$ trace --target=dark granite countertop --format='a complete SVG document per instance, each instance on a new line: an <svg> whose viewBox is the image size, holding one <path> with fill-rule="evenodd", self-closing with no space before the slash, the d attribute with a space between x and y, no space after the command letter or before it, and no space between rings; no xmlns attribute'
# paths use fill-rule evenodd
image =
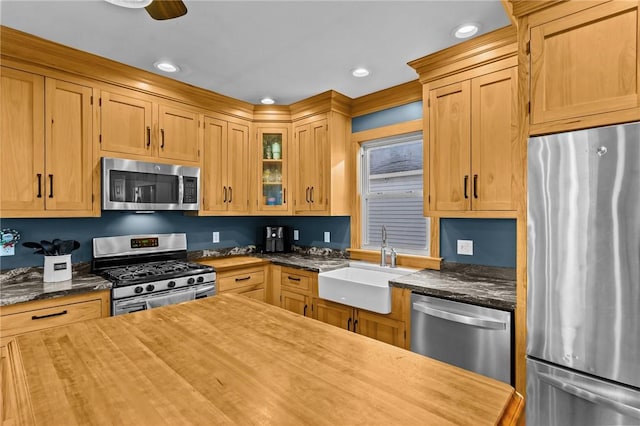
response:
<svg viewBox="0 0 640 426"><path fill-rule="evenodd" d="M444 298L450 300L505 310L514 311L516 306L516 288L515 269L451 263L443 263L441 271L431 270L422 270L413 274L400 277L390 282L391 286L409 289L416 293Z"/></svg>
<svg viewBox="0 0 640 426"><path fill-rule="evenodd" d="M335 257L329 257L318 255L305 254L287 253L264 253L262 254L254 254L254 256L266 259L277 265L296 268L316 272L324 272L348 266L350 259Z"/></svg>
<svg viewBox="0 0 640 426"><path fill-rule="evenodd" d="M78 263L73 265L73 274L71 280L59 282L43 282L43 267L27 267L0 271L0 306L4 306L37 300L47 299L107 289L111 289L111 282L90 272L90 263Z"/></svg>

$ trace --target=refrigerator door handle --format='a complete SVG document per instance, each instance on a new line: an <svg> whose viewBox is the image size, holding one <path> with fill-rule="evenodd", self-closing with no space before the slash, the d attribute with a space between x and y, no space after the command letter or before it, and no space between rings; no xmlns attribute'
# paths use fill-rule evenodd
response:
<svg viewBox="0 0 640 426"><path fill-rule="evenodd" d="M540 380L546 383L572 395L592 403L606 406L622 414L630 416L635 418L640 419L640 407L630 405L613 400L607 397L583 388L572 383L566 379L560 380L548 374L542 373L538 373L537 375Z"/></svg>
<svg viewBox="0 0 640 426"><path fill-rule="evenodd" d="M505 322L459 314L439 309L436 309L424 303L418 302L413 302L413 309L428 315L450 321L472 326L490 329L501 330L505 330L507 326Z"/></svg>

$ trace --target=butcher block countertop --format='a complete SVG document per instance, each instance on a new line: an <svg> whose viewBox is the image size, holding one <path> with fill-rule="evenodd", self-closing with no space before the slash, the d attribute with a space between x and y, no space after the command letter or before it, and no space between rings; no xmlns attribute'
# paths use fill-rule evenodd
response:
<svg viewBox="0 0 640 426"><path fill-rule="evenodd" d="M121 424L132 425L243 424L399 424L464 424L469 425L516 424L523 409L523 399L508 385L306 317L235 294L223 295L121 316L89 321L20 336L8 345L12 379L3 381L5 398L17 400L14 424L62 425Z"/></svg>

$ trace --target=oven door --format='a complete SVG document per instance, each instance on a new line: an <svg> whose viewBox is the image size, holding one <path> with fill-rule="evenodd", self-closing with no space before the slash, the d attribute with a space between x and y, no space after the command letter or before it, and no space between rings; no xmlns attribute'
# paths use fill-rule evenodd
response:
<svg viewBox="0 0 640 426"><path fill-rule="evenodd" d="M215 284L211 283L197 286L192 286L179 289L138 296L122 299L112 301L112 316L114 316L146 310L152 308L198 299L215 295Z"/></svg>

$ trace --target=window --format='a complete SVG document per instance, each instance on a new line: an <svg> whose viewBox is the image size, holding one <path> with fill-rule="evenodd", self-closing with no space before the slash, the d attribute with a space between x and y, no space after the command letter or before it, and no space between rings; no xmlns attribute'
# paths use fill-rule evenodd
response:
<svg viewBox="0 0 640 426"><path fill-rule="evenodd" d="M387 246L395 248L398 253L429 255L429 219L423 216L423 173L422 132L408 135L397 136L363 143L361 147L360 166L361 173L360 186L362 209L362 249L379 249L382 242L382 225L387 229Z"/></svg>

